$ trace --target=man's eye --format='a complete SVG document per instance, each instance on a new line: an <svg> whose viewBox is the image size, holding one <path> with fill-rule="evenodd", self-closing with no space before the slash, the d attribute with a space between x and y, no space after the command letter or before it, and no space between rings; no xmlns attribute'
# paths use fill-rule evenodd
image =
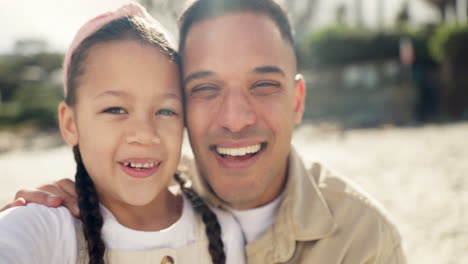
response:
<svg viewBox="0 0 468 264"><path fill-rule="evenodd" d="M209 99L213 98L217 95L219 94L220 90L219 88L215 86L210 86L207 85L203 86L198 86L192 89L190 93L191 98Z"/></svg>
<svg viewBox="0 0 468 264"><path fill-rule="evenodd" d="M169 109L162 109L156 112L157 115L165 115L170 116L177 115L177 113Z"/></svg>
<svg viewBox="0 0 468 264"><path fill-rule="evenodd" d="M103 112L103 113L118 114L118 115L123 114L127 114L127 111L120 107L109 107L111 108L106 108Z"/></svg>
<svg viewBox="0 0 468 264"><path fill-rule="evenodd" d="M270 95L276 93L280 91L281 87L279 83L273 82L258 82L260 83L255 83L251 88L251 92L253 95L264 96Z"/></svg>

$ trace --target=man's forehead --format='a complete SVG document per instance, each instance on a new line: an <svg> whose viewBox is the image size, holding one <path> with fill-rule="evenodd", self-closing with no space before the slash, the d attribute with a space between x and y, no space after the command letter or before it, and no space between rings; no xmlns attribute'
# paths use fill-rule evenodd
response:
<svg viewBox="0 0 468 264"><path fill-rule="evenodd" d="M292 45L281 35L280 30L269 16L265 15L248 12L237 13L231 13L221 16L203 20L192 25L188 32L185 43L182 56L183 60L196 58L196 61L219 60L241 60L253 55L257 55L257 57L270 57L271 61L264 61L263 64L273 64L275 58L282 55L295 57Z"/></svg>
<svg viewBox="0 0 468 264"><path fill-rule="evenodd" d="M232 12L215 17L207 18L191 25L187 33L184 50L185 51L193 46L194 42L198 43L203 42L203 46L211 43L215 47L221 47L223 40L226 40L230 42L229 44L237 44L241 45L256 41L267 41L271 43L287 43L288 41L282 37L280 29L268 15L259 13L249 12Z"/></svg>

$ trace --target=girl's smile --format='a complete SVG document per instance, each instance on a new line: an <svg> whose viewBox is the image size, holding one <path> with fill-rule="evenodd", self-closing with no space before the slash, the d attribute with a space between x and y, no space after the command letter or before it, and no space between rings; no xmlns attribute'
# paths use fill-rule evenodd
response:
<svg viewBox="0 0 468 264"><path fill-rule="evenodd" d="M132 158L117 162L128 176L136 178L146 178L151 176L155 174L158 170L161 164L161 161L153 159L147 158Z"/></svg>

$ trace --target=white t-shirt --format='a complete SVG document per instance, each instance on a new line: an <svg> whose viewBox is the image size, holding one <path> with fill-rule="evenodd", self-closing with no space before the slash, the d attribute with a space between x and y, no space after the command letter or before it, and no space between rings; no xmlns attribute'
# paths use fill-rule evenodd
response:
<svg viewBox="0 0 468 264"><path fill-rule="evenodd" d="M51 208L36 204L28 204L28 206L12 208L0 213L0 263L42 263L46 264L57 263L76 263L78 246L75 228L75 221L79 221L72 216L65 207ZM104 220L102 231L102 236L107 248L115 250L140 251L169 248L178 248L186 246L194 242L195 238L195 212L189 201L184 196L182 216L172 226L160 231L151 232L132 230L120 224L110 211L102 206L101 210ZM237 223L230 214L217 210L213 210L217 216L223 232L222 237L224 243L227 262L232 264L245 263L244 246L241 231Z"/></svg>
<svg viewBox="0 0 468 264"><path fill-rule="evenodd" d="M245 210L239 210L231 209L232 213L240 225L244 236L245 243L249 243L256 240L260 238L267 229L271 227L277 215L278 210L282 200L283 193L276 198L276 199L269 203L261 207Z"/></svg>

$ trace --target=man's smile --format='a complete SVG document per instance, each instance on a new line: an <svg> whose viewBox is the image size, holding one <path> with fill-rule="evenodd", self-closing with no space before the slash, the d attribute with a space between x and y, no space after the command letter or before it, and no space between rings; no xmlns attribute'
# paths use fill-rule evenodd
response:
<svg viewBox="0 0 468 264"><path fill-rule="evenodd" d="M254 154L258 152L261 148L261 144L255 144L257 145L245 146L247 147L229 148L225 148L217 146L216 149L217 153L223 156L227 155L234 156L243 156L247 154Z"/></svg>
<svg viewBox="0 0 468 264"><path fill-rule="evenodd" d="M224 167L234 169L239 169L246 168L254 164L261 154L266 149L267 143L258 143L254 144L236 147L214 146L210 149L215 153L216 158L220 163Z"/></svg>

